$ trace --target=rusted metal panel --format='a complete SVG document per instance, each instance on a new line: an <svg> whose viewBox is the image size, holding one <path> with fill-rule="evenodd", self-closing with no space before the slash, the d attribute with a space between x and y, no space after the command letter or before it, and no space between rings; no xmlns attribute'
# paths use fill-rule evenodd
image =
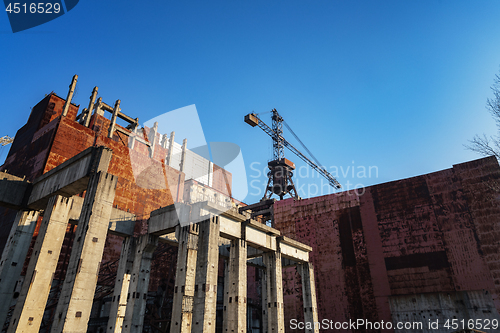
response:
<svg viewBox="0 0 500 333"><path fill-rule="evenodd" d="M285 200L274 203L276 228L283 234L312 246L311 260L316 268L316 275L319 317L342 321L346 319L369 318L386 321L397 320L395 316L401 312L388 300L413 295L421 297L431 293L454 292L484 290L492 295L489 311L498 315L500 299L500 202L500 168L495 158L487 158L456 165L452 168L426 175L368 187L360 198L343 193L298 201ZM300 318L300 313L286 314L287 318ZM418 312L428 311L422 302L418 307ZM293 312L296 306L289 306ZM331 289L333 285L337 294Z"/></svg>

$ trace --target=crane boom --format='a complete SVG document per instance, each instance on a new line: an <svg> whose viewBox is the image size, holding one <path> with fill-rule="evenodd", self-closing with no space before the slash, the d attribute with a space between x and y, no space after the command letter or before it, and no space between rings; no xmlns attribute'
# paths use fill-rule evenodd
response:
<svg viewBox="0 0 500 333"><path fill-rule="evenodd" d="M252 113L245 116L245 122L246 122L253 127L258 126L267 134L273 139L273 145L277 145L274 143L280 143L305 162L311 167L328 180L329 184L336 189L340 189L341 187L340 183L323 167L315 163L302 153L289 142L281 135L282 131L276 131L271 128L254 113ZM278 115L276 110L272 110L275 114L273 117L273 124L277 115L282 122L283 119Z"/></svg>

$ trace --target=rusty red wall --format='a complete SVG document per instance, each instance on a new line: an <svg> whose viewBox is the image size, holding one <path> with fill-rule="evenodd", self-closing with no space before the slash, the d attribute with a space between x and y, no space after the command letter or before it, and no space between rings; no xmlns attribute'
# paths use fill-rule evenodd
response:
<svg viewBox="0 0 500 333"><path fill-rule="evenodd" d="M489 292L496 311L500 311L500 194L500 169L495 158L491 157L457 165L450 169L421 176L368 187L360 197L353 192L346 192L297 201L291 199L277 202L275 206L275 226L284 234L312 246L311 260L314 265L318 304L319 320L326 319L340 322L359 318L374 321L403 320L399 316L406 314L398 304L399 299L408 295L435 295L445 292L456 294L465 291L474 292L480 290ZM285 296L285 315L287 324L291 318L303 319L299 298L301 292L299 287L296 292ZM301 283L294 272L287 271L285 286ZM487 315L495 317L499 313Z"/></svg>

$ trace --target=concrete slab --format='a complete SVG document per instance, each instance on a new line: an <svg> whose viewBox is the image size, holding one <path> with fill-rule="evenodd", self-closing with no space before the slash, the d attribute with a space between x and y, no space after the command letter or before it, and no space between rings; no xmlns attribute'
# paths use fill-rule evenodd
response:
<svg viewBox="0 0 500 333"><path fill-rule="evenodd" d="M32 191L27 203L28 208L35 210L39 210L44 209L47 204L49 198L54 195L60 195L68 197L78 194L86 190L91 172L102 171L106 171L112 156L112 150L106 147L92 147L87 149L34 180Z"/></svg>
<svg viewBox="0 0 500 333"><path fill-rule="evenodd" d="M23 209L26 205L25 198L30 193L32 186L28 181L22 178L9 174L5 172L0 172L0 206L9 208L19 210Z"/></svg>

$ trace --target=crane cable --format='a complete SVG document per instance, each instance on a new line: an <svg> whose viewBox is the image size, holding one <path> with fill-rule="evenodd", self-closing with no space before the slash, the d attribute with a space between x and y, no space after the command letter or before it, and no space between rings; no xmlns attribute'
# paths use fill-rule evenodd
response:
<svg viewBox="0 0 500 333"><path fill-rule="evenodd" d="M303 143L294 132L286 122L284 119L283 122L285 126L291 133L295 138L301 145L309 154L317 164L319 168L323 169L324 171L324 167L321 164L311 152Z"/></svg>

